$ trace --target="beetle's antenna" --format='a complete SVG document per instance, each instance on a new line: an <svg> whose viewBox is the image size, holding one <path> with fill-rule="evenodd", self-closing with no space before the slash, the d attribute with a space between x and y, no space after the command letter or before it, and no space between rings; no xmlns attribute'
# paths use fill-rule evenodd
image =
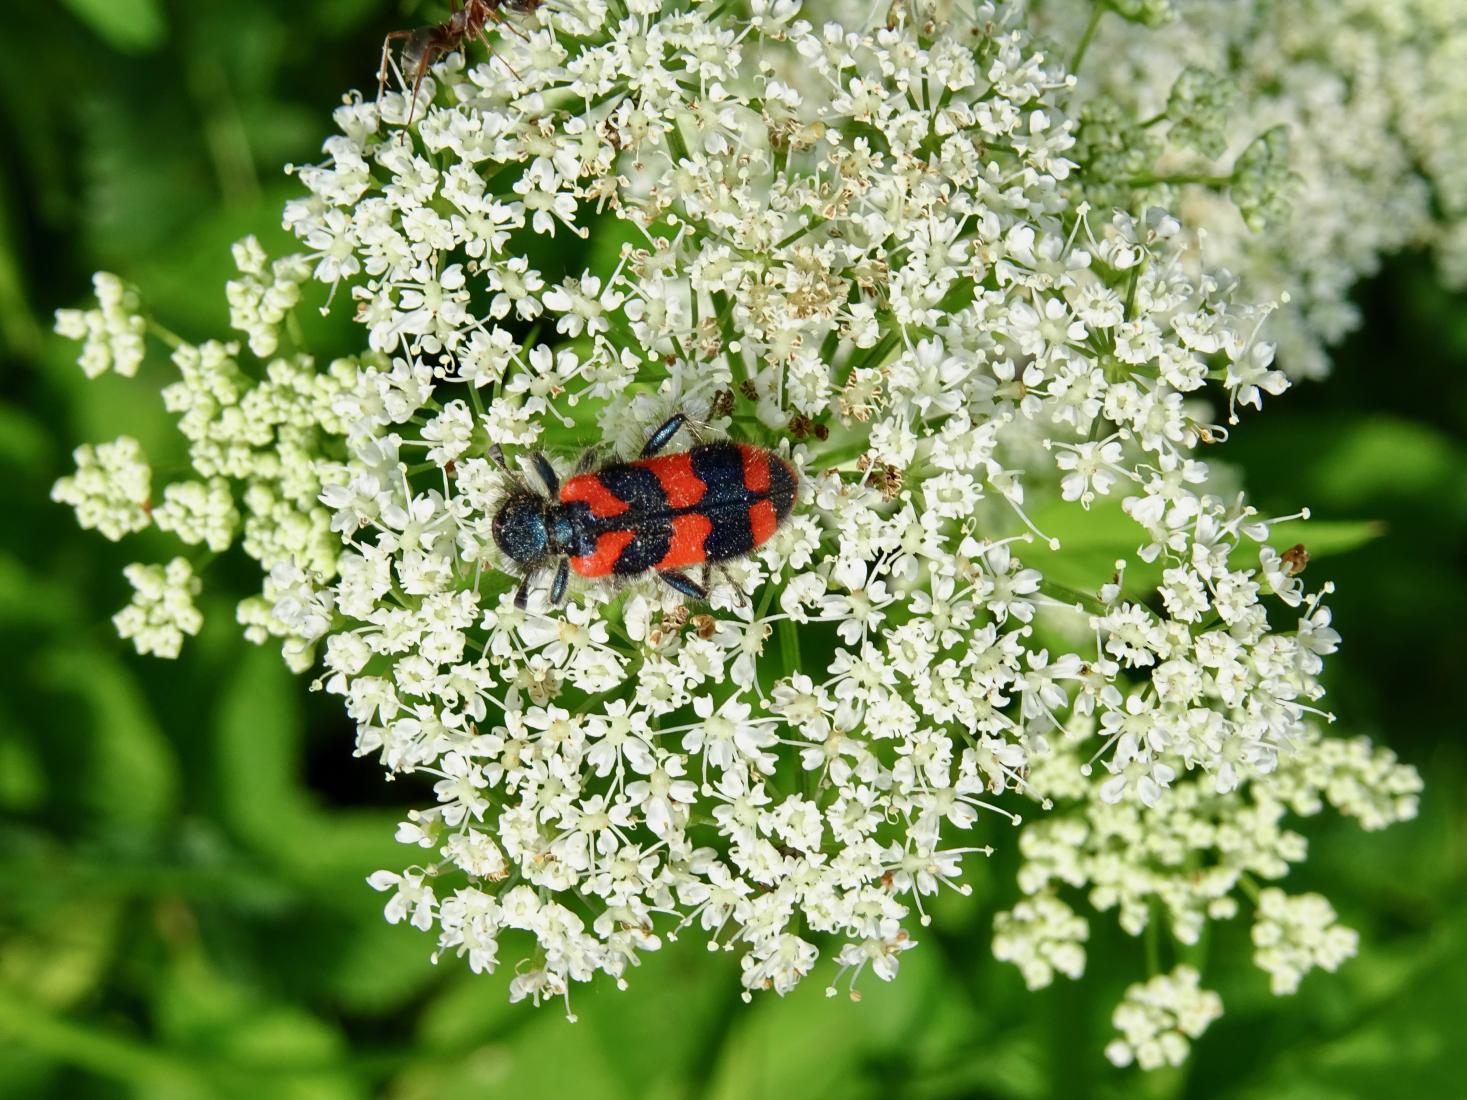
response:
<svg viewBox="0 0 1467 1100"><path fill-rule="evenodd" d="M499 444L491 444L488 452L490 457L501 469L515 487L528 492L529 488L523 478L510 467Z"/></svg>

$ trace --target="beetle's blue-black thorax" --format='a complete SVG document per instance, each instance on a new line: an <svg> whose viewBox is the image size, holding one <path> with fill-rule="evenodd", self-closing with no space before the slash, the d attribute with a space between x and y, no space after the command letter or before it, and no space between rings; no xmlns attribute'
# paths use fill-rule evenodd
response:
<svg viewBox="0 0 1467 1100"><path fill-rule="evenodd" d="M591 553L595 545L597 530L595 519L584 502L573 502L568 504L548 503L545 510L551 553L567 555L573 557Z"/></svg>

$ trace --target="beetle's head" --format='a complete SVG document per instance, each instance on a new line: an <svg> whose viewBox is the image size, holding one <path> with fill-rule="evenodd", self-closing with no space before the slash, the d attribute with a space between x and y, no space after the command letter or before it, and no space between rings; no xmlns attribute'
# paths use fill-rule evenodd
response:
<svg viewBox="0 0 1467 1100"><path fill-rule="evenodd" d="M530 566L538 564L549 555L546 519L547 501L533 492L515 492L502 503L494 514L492 529L494 541L502 552L521 565Z"/></svg>

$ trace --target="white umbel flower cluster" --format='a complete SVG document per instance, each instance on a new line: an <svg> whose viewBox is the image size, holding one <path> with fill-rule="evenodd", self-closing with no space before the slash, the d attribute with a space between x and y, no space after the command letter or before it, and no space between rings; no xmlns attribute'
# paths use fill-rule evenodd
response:
<svg viewBox="0 0 1467 1100"><path fill-rule="evenodd" d="M56 482L51 498L74 507L82 527L96 528L113 541L154 524L187 545L203 545L212 554L224 553L237 539L264 572L261 594L241 601L237 617L253 642L282 637L287 660L298 672L310 667L314 652L302 638L293 637L272 611L282 594L271 581L271 571L283 565L308 567L317 575L332 575L341 546L330 526L330 511L320 503L321 473L342 458L342 426L333 409L338 396L355 384L358 368L354 359L335 360L324 370L304 352L274 355L281 326L312 268L301 258L267 263L256 241L248 238L234 249L243 276L227 288L232 317L255 351L243 355L240 343L212 340L190 345L161 327L155 332L169 347L178 378L162 389L163 404L177 419L194 477L164 485L159 503L152 498L152 473L137 441L126 435L108 444L80 446L74 453L77 472ZM57 330L63 335L76 336L68 311L58 313ZM148 326L141 314L129 314L128 329L142 334ZM135 291L124 294L129 310L140 309ZM177 646L164 646L153 652L175 654Z"/></svg>
<svg viewBox="0 0 1467 1100"><path fill-rule="evenodd" d="M226 284L226 293L230 309L230 326L245 335L253 355L266 359L277 352L280 340L280 328L300 300L300 286L311 278L311 267L296 255L271 262L256 238L250 236L234 245L233 255L241 277Z"/></svg>
<svg viewBox="0 0 1467 1100"><path fill-rule="evenodd" d="M1035 794L1024 779L1073 711L1094 719L1105 803L1152 805L1178 776L1201 769L1218 792L1268 774L1302 727L1332 635L1315 597L1298 632L1274 633L1263 599L1299 606L1298 582L1259 546L1269 527L1248 508L1210 496L1195 446L1225 434L1192 399L1212 383L1234 408L1286 384L1253 334L1264 317L1187 259L1193 244L1166 214L1095 216L1074 197L1067 77L989 9L935 28L864 31L797 20L793 7L744 24L646 3L613 20L599 7L561 7L501 46L505 65L442 63L413 134L383 123L372 103L343 106L325 163L298 171L311 193L286 213L325 282L366 274L352 292L374 349L393 358L337 403L352 455L324 491L347 545L338 577L303 566L283 584L293 632L325 631L326 684L359 722L359 751L434 780L438 801L403 826L428 861L373 880L395 894L388 914L438 926L441 948L492 970L503 938L535 941L513 984L513 996L557 995L599 970L619 978L636 955L690 924L741 956L746 988L786 991L816 964L814 932L845 938L842 965L879 957L889 978L935 890L960 889L963 860L990 847L967 838L1018 816L994 797ZM757 558L734 566L703 616L654 585L577 589L566 609L515 609L489 531L505 487L489 449L599 440L627 452L665 411L684 407L745 438L793 447L809 504ZM1123 497L1144 566L1162 580L1158 612L1118 579L1096 598L1050 586L1026 556L1054 542L1031 519L1035 504L1119 507ZM557 271L528 265L532 239L582 233L599 208L626 224L631 241L590 267ZM529 320L562 338L551 346L515 335ZM409 106L390 95L383 114L400 122ZM774 637L781 665L759 659Z"/></svg>
<svg viewBox="0 0 1467 1100"><path fill-rule="evenodd" d="M1106 1046L1106 1055L1115 1065L1123 1067L1135 1063L1143 1069L1154 1069L1166 1065L1180 1065L1187 1058L1192 1040L1200 1037L1210 1024L1223 1014L1222 1000L1216 993L1200 987L1200 974L1191 966L1179 966L1173 971L1130 986L1113 1015L1113 1024L1123 1035Z"/></svg>
<svg viewBox="0 0 1467 1100"><path fill-rule="evenodd" d="M229 483L223 478L215 477L208 482L190 481L172 483L165 488L162 503L153 511L153 520L160 529L172 532L186 544L204 544L215 553L224 552L232 543L240 518Z"/></svg>
<svg viewBox="0 0 1467 1100"><path fill-rule="evenodd" d="M619 984L640 955L681 934L739 955L745 990L786 992L814 969L892 980L939 890L969 891L964 868L1005 841L1022 846L1021 900L997 920L993 948L1035 987L1084 971L1088 904L1138 933L1159 912L1185 943L1304 856L1283 818L1333 804L1373 827L1411 815L1419 779L1391 758L1321 736L1320 669L1338 643L1323 596L1298 577L1308 556L1217 477L1201 453L1287 382L1259 334L1271 311L1210 265L1198 236L1161 208L1108 205L1135 192L1122 165L1077 167L1076 80L1029 38L1017 9L982 2L890 16L783 0L736 8L571 0L522 16L480 64L454 54L434 65L418 100L346 101L320 164L295 169L306 191L284 214L305 251L273 262L246 240L228 300L256 363L235 342L176 343L166 404L179 418L195 476L163 490L157 525L217 553L237 538L265 575L238 613L251 638L282 637L291 667L324 666L317 685L340 697L358 729L357 747L423 790L397 835L414 863L372 875L391 921L410 921L477 972L511 968L510 997L543 1000L603 973ZM563 477L579 453L631 455L672 411L689 413L700 429L779 451L800 474L800 506L760 552L716 574L709 606L691 606L654 579L573 585L566 605L552 608L540 586L522 610L492 530L514 466L538 449ZM296 346L290 314L308 278L353 302L369 351L324 368ZM1196 75L1170 90L1175 126L1204 153L1218 143L1228 92ZM1233 197L1263 218L1278 206L1282 147L1258 145ZM193 591L196 581L151 567L149 592ZM1153 1031L1192 1035L1197 1010L1176 1007ZM1115 2L1133 20L1162 22L1169 4Z"/></svg>

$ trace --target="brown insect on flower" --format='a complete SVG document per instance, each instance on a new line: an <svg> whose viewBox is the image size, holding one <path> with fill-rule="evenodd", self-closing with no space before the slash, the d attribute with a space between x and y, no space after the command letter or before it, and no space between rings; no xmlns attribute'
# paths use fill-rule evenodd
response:
<svg viewBox="0 0 1467 1100"><path fill-rule="evenodd" d="M1281 556L1281 560L1284 565L1289 576L1297 576L1303 572L1309 561L1309 554L1303 543L1295 545L1284 552Z"/></svg>
<svg viewBox="0 0 1467 1100"><path fill-rule="evenodd" d="M427 70L439 57L463 48L471 41L480 38L494 55L487 33L490 23L513 28L500 12L531 14L539 8L543 0L461 0L451 0L451 14L447 20L439 24L393 31L385 36L379 75L378 102L384 93L389 72L393 42L402 41L400 56L402 71L413 71L411 99L405 127L410 127L420 87Z"/></svg>

